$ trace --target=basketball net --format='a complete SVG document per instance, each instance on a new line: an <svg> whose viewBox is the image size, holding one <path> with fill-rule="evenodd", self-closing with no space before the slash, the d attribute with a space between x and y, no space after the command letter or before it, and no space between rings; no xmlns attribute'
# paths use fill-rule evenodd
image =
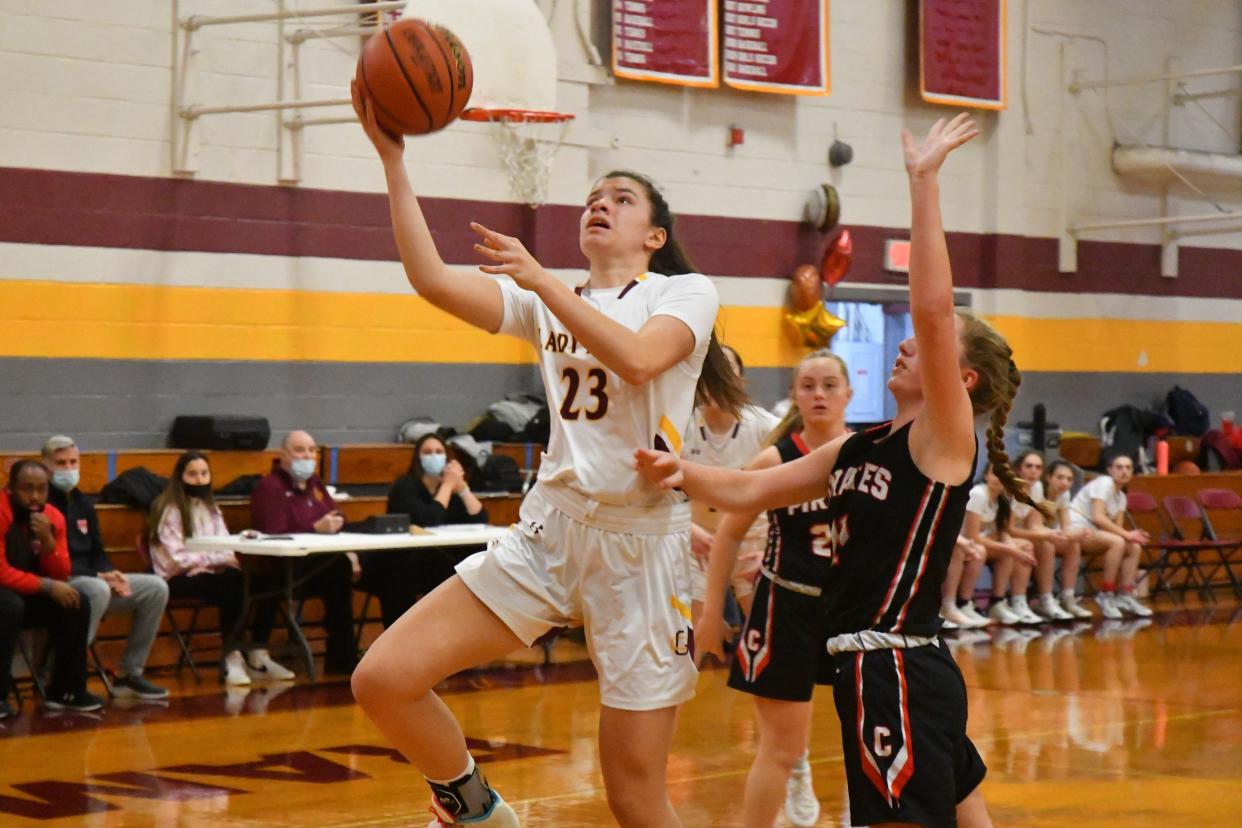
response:
<svg viewBox="0 0 1242 828"><path fill-rule="evenodd" d="M490 122L495 128L493 132L515 198L534 208L547 202L548 185L557 154L568 132L572 115L548 111L508 110L488 110L474 109L462 114L464 119Z"/></svg>

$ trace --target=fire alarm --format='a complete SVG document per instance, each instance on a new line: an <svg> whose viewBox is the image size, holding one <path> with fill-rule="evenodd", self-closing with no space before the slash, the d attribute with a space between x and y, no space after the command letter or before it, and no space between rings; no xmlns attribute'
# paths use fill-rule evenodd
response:
<svg viewBox="0 0 1242 828"><path fill-rule="evenodd" d="M734 147L744 144L745 138L745 133L743 128L735 126L731 126L728 130L727 146Z"/></svg>

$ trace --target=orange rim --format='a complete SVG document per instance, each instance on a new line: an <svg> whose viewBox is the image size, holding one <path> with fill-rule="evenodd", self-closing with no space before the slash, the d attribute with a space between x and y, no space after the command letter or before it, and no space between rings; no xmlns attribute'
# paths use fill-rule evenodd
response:
<svg viewBox="0 0 1242 828"><path fill-rule="evenodd" d="M486 109L482 108L471 108L462 112L460 118L467 121L484 122L491 122L500 121L526 123L553 123L564 122L574 119L575 115L547 110L532 110L509 108Z"/></svg>

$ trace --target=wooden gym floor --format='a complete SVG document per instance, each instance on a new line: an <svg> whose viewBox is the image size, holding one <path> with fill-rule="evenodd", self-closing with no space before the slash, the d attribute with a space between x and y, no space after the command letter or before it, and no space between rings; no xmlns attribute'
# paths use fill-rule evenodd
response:
<svg viewBox="0 0 1242 828"><path fill-rule="evenodd" d="M1242 823L1242 606L1224 602L1201 609L1165 609L1148 625L1116 622L960 639L952 646L970 689L970 732L990 768L984 790L997 826L1129 826L1236 825ZM347 683L293 684L226 693L210 677L198 686L186 677L152 676L179 688L168 704L113 704L98 716L34 714L28 699L20 717L0 724L0 824L7 826L367 826L426 825L427 790L416 774L396 757L353 704ZM533 664L530 655L449 681L445 691L490 779L531 827L610 825L594 744L597 698L591 669L578 645L563 642L551 666ZM686 826L738 826L741 789L752 756L753 726L749 699L725 687L723 669L703 673L697 698L684 708L669 771L672 795ZM825 826L843 824L844 792L838 729L829 692L819 693L811 759Z"/></svg>

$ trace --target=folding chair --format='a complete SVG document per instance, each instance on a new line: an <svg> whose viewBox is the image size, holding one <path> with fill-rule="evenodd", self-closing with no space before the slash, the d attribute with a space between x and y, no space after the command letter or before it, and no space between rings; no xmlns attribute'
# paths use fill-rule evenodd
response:
<svg viewBox="0 0 1242 828"><path fill-rule="evenodd" d="M1163 498L1162 504L1170 520L1174 537L1183 542L1182 549L1188 570L1199 583L1200 593L1216 601L1212 588L1213 578L1223 568L1227 575L1229 584L1237 595L1239 586L1228 564L1228 555L1238 547L1237 543L1212 539L1208 532L1208 526L1203 510L1195 500L1187 496L1170 495ZM1215 556L1217 562L1210 572L1205 573L1201 561L1201 555Z"/></svg>
<svg viewBox="0 0 1242 828"><path fill-rule="evenodd" d="M1194 562L1194 556L1203 548L1203 544L1182 539L1177 536L1175 528L1168 520L1154 497L1144 492L1128 492L1127 497L1127 519L1131 528L1144 529L1153 539L1142 547L1151 559L1145 568L1157 579L1153 594L1163 592L1180 603L1184 601L1185 592L1191 588L1203 588L1201 582L1196 580L1196 573L1201 574ZM1169 576L1182 569L1187 577L1179 584L1175 585ZM1182 597L1176 599L1175 588L1181 591Z"/></svg>
<svg viewBox="0 0 1242 828"><path fill-rule="evenodd" d="M171 634L178 644L180 651L177 664L177 671L180 672L184 665L188 665L196 682L201 682L201 676L194 661L188 642L197 630L197 623L200 611L209 604L200 598L176 598L170 597L165 608L165 617ZM147 571L153 573L154 569L145 532L138 535L135 542L135 550ZM174 610L187 609L191 611L191 618L188 633L183 634L174 616Z"/></svg>
<svg viewBox="0 0 1242 828"><path fill-rule="evenodd" d="M1213 540L1234 543L1228 555L1233 556L1242 545L1242 496L1230 489L1209 488L1197 492L1198 500L1203 509L1202 516L1207 537ZM1230 563L1226 562L1224 567L1238 597L1242 597L1239 587L1239 583Z"/></svg>

